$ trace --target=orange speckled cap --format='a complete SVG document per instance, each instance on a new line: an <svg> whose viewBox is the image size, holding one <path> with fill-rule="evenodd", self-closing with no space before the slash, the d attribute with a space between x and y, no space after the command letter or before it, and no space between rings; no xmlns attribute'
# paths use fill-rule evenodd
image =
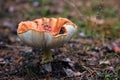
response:
<svg viewBox="0 0 120 80"><path fill-rule="evenodd" d="M38 31L47 31L51 33L53 35L58 34L61 28L64 24L73 24L74 25L71 21L65 18L39 18L41 19L36 19L32 21L24 21L19 23L17 31L18 34L23 33L27 31L32 29Z"/></svg>

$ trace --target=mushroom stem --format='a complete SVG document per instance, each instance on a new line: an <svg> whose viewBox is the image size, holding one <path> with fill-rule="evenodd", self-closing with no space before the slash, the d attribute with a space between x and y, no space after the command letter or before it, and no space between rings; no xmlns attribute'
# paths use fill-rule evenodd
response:
<svg viewBox="0 0 120 80"><path fill-rule="evenodd" d="M44 52L42 59L41 64L44 64L52 61L53 60L52 55L50 49L44 49L45 54Z"/></svg>

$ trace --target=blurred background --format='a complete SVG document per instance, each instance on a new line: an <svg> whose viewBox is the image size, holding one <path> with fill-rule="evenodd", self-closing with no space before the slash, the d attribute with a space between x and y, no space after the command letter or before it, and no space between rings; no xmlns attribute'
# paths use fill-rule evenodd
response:
<svg viewBox="0 0 120 80"><path fill-rule="evenodd" d="M81 32L82 32L88 36L103 36L106 38L112 38L112 39L120 37L120 29L119 17L120 15L120 1L118 0L80 0L51 0L53 1L49 0L1 0L0 3L0 27L5 27L10 28L13 32L17 32L16 31L17 26L20 21L29 20L33 20L37 18L48 17L65 17L71 20L78 25L78 31Z"/></svg>

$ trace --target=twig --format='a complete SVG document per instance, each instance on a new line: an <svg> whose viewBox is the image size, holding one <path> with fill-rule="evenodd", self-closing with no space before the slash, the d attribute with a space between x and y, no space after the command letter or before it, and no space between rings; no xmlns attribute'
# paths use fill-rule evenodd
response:
<svg viewBox="0 0 120 80"><path fill-rule="evenodd" d="M86 77L89 77L90 76L94 79L94 77L90 75L92 75L94 73L95 73L97 72L83 65L82 67L85 68L90 74ZM97 80L97 78L95 79Z"/></svg>

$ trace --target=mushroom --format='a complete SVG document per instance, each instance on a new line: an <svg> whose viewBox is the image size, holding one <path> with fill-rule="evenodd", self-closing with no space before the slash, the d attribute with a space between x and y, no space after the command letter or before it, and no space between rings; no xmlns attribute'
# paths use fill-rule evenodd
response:
<svg viewBox="0 0 120 80"><path fill-rule="evenodd" d="M43 64L49 62L53 60L52 55L50 49L57 47L61 45L70 40L77 30L77 26L69 20L65 18L39 18L41 19L37 19L30 21L24 21L20 22L18 26L17 33L19 37L21 40L22 41L28 45L33 46L31 47L42 48L44 51L44 55L43 55L41 63Z"/></svg>

